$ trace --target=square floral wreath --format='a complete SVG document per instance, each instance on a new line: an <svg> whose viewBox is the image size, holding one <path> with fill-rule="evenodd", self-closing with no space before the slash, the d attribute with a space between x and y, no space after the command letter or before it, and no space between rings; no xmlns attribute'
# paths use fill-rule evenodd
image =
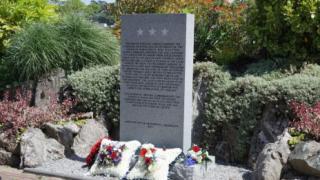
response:
<svg viewBox="0 0 320 180"><path fill-rule="evenodd" d="M129 171L130 165L131 160L134 155L136 150L141 146L141 143L137 141L127 141L129 142L113 141L106 138L101 139L99 152L93 157L88 156L87 160L87 164L95 158L93 164L90 169L90 175L108 175L115 176L121 178L125 177L127 172ZM99 145L99 142L95 145L95 146ZM91 150L93 151L96 149L94 148Z"/></svg>
<svg viewBox="0 0 320 180"><path fill-rule="evenodd" d="M169 171L169 166L179 155L182 151L180 148L168 149L155 148L153 144L143 144L140 149L138 160L134 167L132 169L127 175L127 179L142 179L163 180L167 180L168 175Z"/></svg>

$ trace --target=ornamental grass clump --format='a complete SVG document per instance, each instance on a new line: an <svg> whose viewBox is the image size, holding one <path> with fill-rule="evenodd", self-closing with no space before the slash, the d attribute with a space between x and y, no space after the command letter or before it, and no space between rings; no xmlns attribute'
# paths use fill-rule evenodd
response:
<svg viewBox="0 0 320 180"><path fill-rule="evenodd" d="M109 31L98 26L99 25L94 24L80 16L75 14L72 14L65 17L59 25L60 35L63 38L66 45L65 49L66 55L66 60L64 65L64 69L72 71L80 70L87 66L102 64L107 65L116 65L119 61L119 44L117 40L113 34Z"/></svg>
<svg viewBox="0 0 320 180"><path fill-rule="evenodd" d="M65 45L62 40L59 36L59 32L55 26L43 23L36 23L27 27L23 30L15 35L11 40L11 45L7 51L7 55L4 62L8 64L8 68L12 69L12 75L15 76L21 80L32 80L37 79L44 74L51 72L52 70L61 66L66 60Z"/></svg>

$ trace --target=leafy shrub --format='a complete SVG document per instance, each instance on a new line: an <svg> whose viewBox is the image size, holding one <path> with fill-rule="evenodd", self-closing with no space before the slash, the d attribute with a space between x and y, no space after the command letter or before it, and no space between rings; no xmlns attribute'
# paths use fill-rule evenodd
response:
<svg viewBox="0 0 320 180"><path fill-rule="evenodd" d="M81 13L85 12L86 6L81 0L67 0L63 2L57 7L59 8L57 8L59 12L63 14L76 13Z"/></svg>
<svg viewBox="0 0 320 180"><path fill-rule="evenodd" d="M21 80L37 79L44 74L49 72L54 69L63 65L66 60L65 47L63 40L59 37L59 33L56 27L54 26L42 23L36 23L29 26L25 29L15 35L12 39L12 44L8 49L7 56L6 60L9 65L9 67L13 73L13 75L18 75Z"/></svg>
<svg viewBox="0 0 320 180"><path fill-rule="evenodd" d="M47 0L20 0L16 1L10 0L1 0L0 3L0 52L3 52L5 48L8 44L10 38L12 34L21 29L22 25L38 21L43 21L47 22L52 21L57 19L57 15L55 11L56 6L52 4L49 4Z"/></svg>
<svg viewBox="0 0 320 180"><path fill-rule="evenodd" d="M57 104L57 99L52 96L51 103L47 110L40 107L30 107L29 104L31 97L31 92L27 91L22 91L17 88L13 100L10 96L8 91L4 94L4 98L0 102L0 122L1 126L0 131L4 132L8 135L17 135L26 128L31 126L34 127L39 127L43 124L47 122L51 122L67 118L69 110L70 110L74 103L70 100L66 100L61 104Z"/></svg>
<svg viewBox="0 0 320 180"><path fill-rule="evenodd" d="M256 48L261 51L266 50L271 57L288 57L303 60L317 60L320 49L320 33L318 25L320 22L320 12L319 8L320 4L319 0L305 0L297 1L285 0L281 1L275 0L258 0L249 8L248 15L248 21L249 33L254 40Z"/></svg>
<svg viewBox="0 0 320 180"><path fill-rule="evenodd" d="M290 104L290 108L292 111L295 118L291 124L291 125L295 130L299 132L308 134L308 135L317 140L320 140L320 102L318 102L312 107L304 103L297 102L295 101L291 101Z"/></svg>
<svg viewBox="0 0 320 180"><path fill-rule="evenodd" d="M234 144L230 144L232 151L236 155L235 161L244 161L248 153L251 138L254 129L261 118L265 105L273 104L276 107L284 106L284 111L279 111L279 119L289 119L289 102L293 99L311 104L320 100L320 76L312 69L318 69L319 65L306 65L301 69L297 69L293 71L277 70L278 76L267 77L267 73L259 77L262 74L257 74L245 75L241 77L232 77L228 71L223 67L213 63L208 62L204 63L196 63L194 66L194 86L197 87L198 83L202 82L205 88L204 107L204 118L203 125L205 129L203 139L203 144L207 144L211 152L214 152L214 147L220 140L222 131L227 128L231 128L235 130L235 135ZM108 114L108 118L116 124L119 120L119 66L97 68L99 67L86 69L81 72L77 72L69 77L69 82L72 86L76 95L87 109L93 111L100 112L105 110Z"/></svg>
<svg viewBox="0 0 320 180"><path fill-rule="evenodd" d="M86 109L94 112L97 114L103 112L107 112L107 119L116 124L119 122L119 109L120 104L119 95L120 91L119 76L119 66L105 66L103 67L94 67L82 70L73 74L68 77L68 81L71 86L75 92L75 95Z"/></svg>
<svg viewBox="0 0 320 180"><path fill-rule="evenodd" d="M60 35L64 40L66 44L65 48L67 61L64 65L64 69L69 70L80 70L86 66L91 66L99 64L112 65L117 64L119 60L119 44L116 38L108 31L99 27L96 25L75 14L73 14L65 17L60 25Z"/></svg>
<svg viewBox="0 0 320 180"><path fill-rule="evenodd" d="M204 12L208 12L203 16L207 16L210 18L202 18L196 22L195 37L195 43L196 61L202 61L204 60L213 61L219 64L229 64L239 59L239 57L245 54L251 54L254 52L250 52L249 47L250 42L247 35L246 30L245 22L246 20L245 11L247 7L247 4L237 1L230 3L223 1L214 1L214 3Z"/></svg>
<svg viewBox="0 0 320 180"><path fill-rule="evenodd" d="M236 160L244 160L248 152L250 145L250 139L253 132L254 128L261 118L264 106L271 103L275 107L283 105L287 108L279 116L284 118L288 118L288 104L293 99L310 103L311 104L320 99L320 80L319 76L312 76L298 73L293 75L276 78L265 79L260 77L249 76L239 77L217 88L209 84L207 98L205 103L206 115L206 121L205 125L206 129L206 142L209 143L213 141L217 141L217 137L221 133L221 129L231 126L236 132L236 142L232 148L237 157Z"/></svg>

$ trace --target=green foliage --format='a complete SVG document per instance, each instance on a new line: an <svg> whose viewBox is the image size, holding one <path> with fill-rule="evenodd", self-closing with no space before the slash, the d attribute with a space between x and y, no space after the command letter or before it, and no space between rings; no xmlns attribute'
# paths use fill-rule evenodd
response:
<svg viewBox="0 0 320 180"><path fill-rule="evenodd" d="M43 21L47 22L57 20L57 15L55 12L55 5L49 4L47 0L1 0L0 3L0 52L4 50L8 45L10 40L11 35L15 33L16 31L20 30L23 25L26 24L37 21Z"/></svg>
<svg viewBox="0 0 320 180"><path fill-rule="evenodd" d="M209 8L205 9L201 8L206 13L203 15L209 18L201 18L197 21L196 25L195 34L195 61L213 61L219 64L229 64L239 59L240 56L247 54L252 54L255 52L251 52L250 41L247 35L245 23L246 21L245 11L247 6L247 4L236 1L232 3L223 2L215 1Z"/></svg>
<svg viewBox="0 0 320 180"><path fill-rule="evenodd" d="M255 4L248 10L248 21L249 33L254 41L255 45L258 50L266 50L271 57L288 57L300 60L319 60L320 44L320 32L319 28L320 20L320 1L316 0L302 0L298 1L286 0L281 1L275 0L257 0Z"/></svg>
<svg viewBox="0 0 320 180"><path fill-rule="evenodd" d="M19 80L31 80L36 79L57 68L62 68L68 71L73 71L80 70L85 67L101 64L110 65L117 64L119 60L119 45L117 39L108 31L76 15L69 15L64 18L61 23L55 25L51 25L43 23L37 23L29 26L12 37L12 45L8 48L4 65L0 65L3 71L10 69L11 75L13 76L18 75ZM9 77L6 73L5 77Z"/></svg>
<svg viewBox="0 0 320 180"><path fill-rule="evenodd" d="M119 19L121 15L139 13L156 13L159 7L163 4L164 0L116 0L115 4L114 5L111 9L116 18Z"/></svg>
<svg viewBox="0 0 320 180"><path fill-rule="evenodd" d="M292 136L290 140L288 142L289 147L290 145L290 149L294 149L295 145L299 144L300 142L305 140L306 136L306 134L302 132L297 131L293 128L290 128L289 131L290 135Z"/></svg>
<svg viewBox="0 0 320 180"><path fill-rule="evenodd" d="M297 74L275 76L274 78L264 78L252 76L252 75L240 77L222 84L216 84L212 78L207 80L213 83L208 85L207 99L205 103L206 115L206 121L205 125L206 129L206 136L205 141L209 143L216 140L222 129L231 126L236 132L236 142L232 148L237 156L236 160L240 161L245 159L246 155L247 155L253 130L257 123L261 118L262 112L265 105L271 104L275 107L284 105L287 109L281 112L281 117L288 117L288 102L293 99L300 101L307 102L311 104L320 99L320 77L305 74L295 73Z"/></svg>
<svg viewBox="0 0 320 180"><path fill-rule="evenodd" d="M119 120L119 108L120 104L119 95L120 91L119 76L119 66L106 66L102 67L94 67L87 69L82 70L84 71L77 72L69 76L69 83L75 91L75 94L85 108L98 114L104 111L108 112L107 113L107 119L116 124Z"/></svg>
<svg viewBox="0 0 320 180"><path fill-rule="evenodd" d="M42 23L37 23L29 26L15 35L12 39L12 43L8 50L6 59L5 59L12 76L17 75L20 80L25 80L36 79L45 74L56 68L60 67L65 61L65 47L63 41L59 36L59 33L56 27L54 26Z"/></svg>
<svg viewBox="0 0 320 180"><path fill-rule="evenodd" d="M73 14L65 17L60 25L60 36L65 40L63 41L66 45L66 57L67 61L64 65L64 68L68 70L80 70L86 66L91 66L99 64L112 65L119 63L119 44L117 40L112 33L107 30L103 29L79 16L75 14Z"/></svg>
<svg viewBox="0 0 320 180"><path fill-rule="evenodd" d="M58 11L63 14L68 14L72 13L70 14L77 13L84 13L86 9L86 5L80 0L71 0L61 1L61 2L58 0L57 2L61 4L58 7Z"/></svg>

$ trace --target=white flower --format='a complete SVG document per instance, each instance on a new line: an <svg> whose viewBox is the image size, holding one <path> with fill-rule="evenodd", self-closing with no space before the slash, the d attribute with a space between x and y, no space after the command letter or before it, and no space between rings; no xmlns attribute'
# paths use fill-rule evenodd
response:
<svg viewBox="0 0 320 180"><path fill-rule="evenodd" d="M314 19L315 17L315 13L313 11L311 14L311 18Z"/></svg>

